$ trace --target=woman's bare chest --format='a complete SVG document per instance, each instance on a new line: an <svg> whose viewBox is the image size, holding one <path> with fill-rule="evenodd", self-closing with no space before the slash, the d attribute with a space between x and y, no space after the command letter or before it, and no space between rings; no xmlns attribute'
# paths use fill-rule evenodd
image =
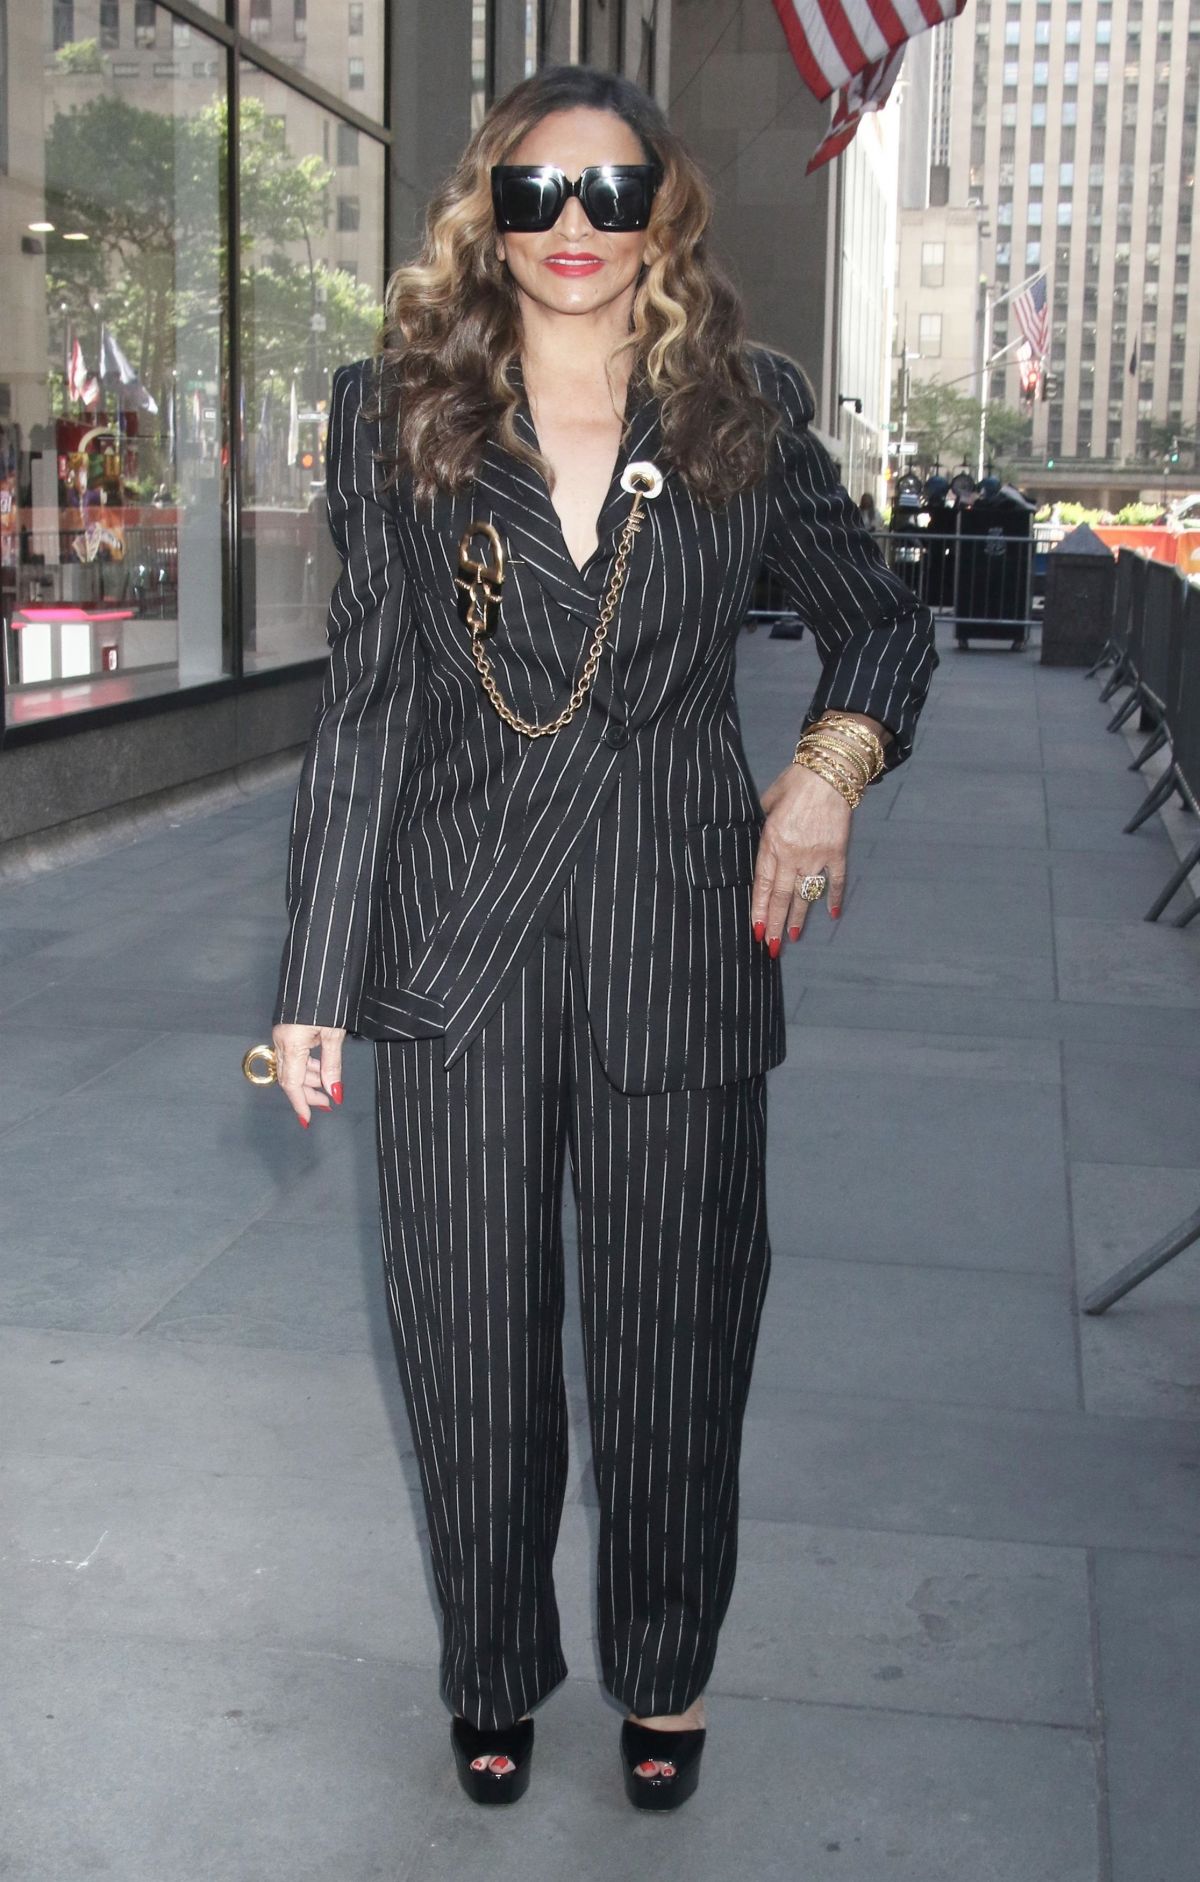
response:
<svg viewBox="0 0 1200 1882"><path fill-rule="evenodd" d="M566 399L539 401L535 421L540 449L552 471L552 499L568 550L577 567L582 567L598 546L597 523L613 475L620 444L622 420L610 405L573 406Z"/></svg>

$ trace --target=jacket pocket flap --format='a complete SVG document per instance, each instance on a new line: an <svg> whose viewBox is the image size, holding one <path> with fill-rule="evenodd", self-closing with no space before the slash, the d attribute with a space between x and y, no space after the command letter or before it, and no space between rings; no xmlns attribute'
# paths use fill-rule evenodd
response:
<svg viewBox="0 0 1200 1882"><path fill-rule="evenodd" d="M728 824L705 824L689 827L684 832L687 872L691 885L700 888L753 882L760 826L752 821Z"/></svg>

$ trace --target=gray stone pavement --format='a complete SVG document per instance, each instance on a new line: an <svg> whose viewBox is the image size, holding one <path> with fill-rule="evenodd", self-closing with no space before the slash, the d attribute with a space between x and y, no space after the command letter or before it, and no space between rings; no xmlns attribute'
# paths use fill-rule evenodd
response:
<svg viewBox="0 0 1200 1882"><path fill-rule="evenodd" d="M701 1794L677 1817L642 1819L623 1801L616 1762L617 1711L600 1693L591 1638L592 1495L574 1321L567 1337L576 1440L557 1574L572 1678L540 1711L534 1789L514 1812L481 1813L456 1788L433 1672L437 1642L413 1467L384 1309L375 1230L369 1051L351 1051L346 1112L301 1133L278 1097L244 1085L238 1059L269 1019L280 939L287 794L277 790L0 892L0 1339L3 1349L3 1875L21 1882L308 1882L792 1878L832 1882L1194 1882L1200 1833L1199 1247L1098 1321L1080 1319L1078 1295L1193 1208L1200 1190L1200 931L1144 924L1141 913L1174 864L1163 822L1119 834L1142 792L1091 682L1011 652L945 648L911 765L873 789L856 817L851 886L839 925L819 911L786 962L791 1048L769 1095L774 1266L747 1429L739 1580L710 1691L710 1743ZM747 741L761 783L786 761L816 670L810 646L745 637L740 686Z"/></svg>

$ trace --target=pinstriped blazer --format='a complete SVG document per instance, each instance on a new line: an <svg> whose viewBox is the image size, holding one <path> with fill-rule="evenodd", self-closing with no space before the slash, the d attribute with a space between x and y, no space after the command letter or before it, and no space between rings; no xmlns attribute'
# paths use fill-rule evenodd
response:
<svg viewBox="0 0 1200 1882"><path fill-rule="evenodd" d="M814 696L796 716L796 733L828 706L868 713L891 728L887 769L906 761L935 662L932 613L888 569L820 443L807 430L814 408L805 379L788 359L755 347L748 356L760 386L785 415L767 478L717 511L698 505L670 472L636 539L607 649L585 705L559 734L530 741L506 727L483 694L453 586L460 535L473 517L494 522L510 552L499 625L487 645L507 700L539 721L561 709L596 621L631 498L618 482L625 463L660 455L658 404L635 401L598 523L599 547L580 570L571 559L544 479L497 443L489 443L469 489L418 502L408 481L383 490L377 428L361 415L371 360L339 368L333 379L327 456L329 522L343 565L329 607L330 662L297 789L288 862L288 926L274 1020L344 1027L373 1039L443 1035L447 1066L460 1056L512 985L568 873L575 870L576 935L591 1026L602 1064L621 1090L647 1092L739 1079L780 1062L785 1046L779 965L750 934L750 892L763 814L743 750L733 686L737 635L761 567L772 569L813 632L824 664ZM527 403L517 425L537 445Z"/></svg>

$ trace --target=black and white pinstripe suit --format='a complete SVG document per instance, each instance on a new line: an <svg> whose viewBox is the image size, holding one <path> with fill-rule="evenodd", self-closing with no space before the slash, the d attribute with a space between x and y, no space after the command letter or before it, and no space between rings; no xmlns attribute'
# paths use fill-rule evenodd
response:
<svg viewBox="0 0 1200 1882"><path fill-rule="evenodd" d="M824 660L820 682L796 729L830 705L869 714L891 727L888 769L906 760L935 661L931 613L891 574L808 424L814 410L804 378L785 358L754 348L750 364L787 419L766 481L716 512L699 507L670 473L636 541L609 646L585 708L557 736L529 741L508 729L483 697L453 589L458 540L471 517L494 521L511 554L500 628L488 643L505 695L524 714L545 720L561 706L593 628L630 498L618 485L624 463L661 453L656 402L636 404L599 519L599 548L580 571L571 560L544 480L493 442L469 492L416 502L408 485L382 492L377 430L360 412L369 360L334 375L328 448L329 519L344 565L330 604L331 663L298 788L289 859L289 916L275 1020L347 1027L377 1041L379 1147L386 1270L444 1617L443 1688L454 1709L485 1725L519 1716L563 1676L550 1571L566 1464L559 1340L562 1288L556 1202L568 1143L576 1195L593 1449L601 1500L600 1625L606 1681L634 1713L680 1711L704 1686L732 1584L741 1421L769 1261L762 1193L766 1071L785 1053L779 965L751 936L748 902L762 813L742 748L733 684L736 635L760 566L771 566L811 627Z"/></svg>

